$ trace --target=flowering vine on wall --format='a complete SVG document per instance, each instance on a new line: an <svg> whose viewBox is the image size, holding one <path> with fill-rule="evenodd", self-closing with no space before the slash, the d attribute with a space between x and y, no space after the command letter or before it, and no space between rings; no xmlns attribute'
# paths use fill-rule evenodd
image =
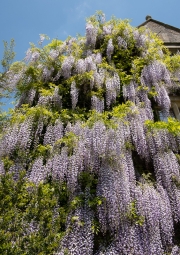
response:
<svg viewBox="0 0 180 255"><path fill-rule="evenodd" d="M139 29L131 27L127 21L122 21L114 18L109 21L105 22L104 14L100 13L91 17L87 20L85 37L69 38L65 41L54 40L42 48L43 40L46 36L41 36L40 47L32 45L22 62L13 63L6 75L6 85L15 88L17 92L18 102L9 119L4 124L0 145L0 154L1 158L0 169L1 177L11 173L16 183L19 179L23 170L25 174L26 181L37 187L49 181L50 186L54 181L61 187L65 184L67 190L64 228L56 230L63 233L60 238L54 237L56 244L52 250L45 254L83 254L108 255L123 254L142 255L179 254L180 237L178 230L180 226L180 159L179 155L180 147L180 122L169 117L168 122L154 121L154 107L158 107L168 118L171 105L169 96L172 91L178 93L180 78L180 56L171 57L160 40L148 30L144 28ZM39 230L38 223L32 220L28 224L32 235L36 235ZM51 207L52 214L57 216L57 210L62 205L57 203L56 209ZM13 245L18 247L18 239L12 239Z"/></svg>

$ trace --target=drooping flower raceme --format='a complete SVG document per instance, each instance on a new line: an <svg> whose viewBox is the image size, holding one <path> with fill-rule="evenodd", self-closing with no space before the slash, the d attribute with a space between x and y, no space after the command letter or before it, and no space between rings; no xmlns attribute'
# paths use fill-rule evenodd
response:
<svg viewBox="0 0 180 255"><path fill-rule="evenodd" d="M78 88L76 87L76 83L74 82L72 82L71 87L71 95L72 105L72 109L74 109L75 108L78 101Z"/></svg>
<svg viewBox="0 0 180 255"><path fill-rule="evenodd" d="M65 78L69 78L71 74L72 67L74 63L74 58L73 56L70 56L66 57L62 64L61 71L62 69L62 74L64 77Z"/></svg>
<svg viewBox="0 0 180 255"><path fill-rule="evenodd" d="M110 62L111 58L111 54L112 55L114 51L114 47L113 44L112 39L109 39L107 47L107 57Z"/></svg>
<svg viewBox="0 0 180 255"><path fill-rule="evenodd" d="M97 34L97 29L92 23L88 22L86 25L86 44L89 46L94 48L95 46Z"/></svg>
<svg viewBox="0 0 180 255"><path fill-rule="evenodd" d="M56 209L51 212L51 216L59 215L63 226L57 224L59 233L53 237L54 230L48 224L52 234L50 243L44 231L44 241L46 247L52 242L54 254L89 255L163 255L167 254L178 255L179 251L177 227L180 221L180 169L179 162L180 138L178 121L170 119L165 123L159 121L154 124L156 109L163 111L168 116L170 105L169 93L176 88L171 82L172 75L165 64L160 45L148 31L143 32L132 28L125 22L114 20L105 24L100 14L98 20L94 15L86 25L86 36L82 38L68 38L65 42L55 41L41 49L32 48L28 51L23 64L13 65L5 75L8 87L15 87L19 90L20 98L15 110L0 126L2 132L0 138L0 175L13 174L14 181L18 181L22 169L28 181L33 182L37 189L44 184L49 187L50 192L58 193L60 199L56 205ZM28 219L27 229L22 231L24 236L28 233L36 236L42 230L37 221ZM177 68L175 78L178 86L179 73ZM14 235L11 246L15 248ZM45 35L41 39L41 46Z"/></svg>

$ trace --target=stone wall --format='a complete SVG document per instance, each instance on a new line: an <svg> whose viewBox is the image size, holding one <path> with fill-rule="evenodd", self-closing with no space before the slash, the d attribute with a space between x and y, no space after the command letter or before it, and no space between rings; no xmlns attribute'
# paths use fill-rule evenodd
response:
<svg viewBox="0 0 180 255"><path fill-rule="evenodd" d="M159 23L152 20L151 20L147 22L149 23L144 24L146 25L144 26L150 29L150 30L154 32L166 43L180 43L180 31L175 31L175 29L172 29L172 27L168 25Z"/></svg>

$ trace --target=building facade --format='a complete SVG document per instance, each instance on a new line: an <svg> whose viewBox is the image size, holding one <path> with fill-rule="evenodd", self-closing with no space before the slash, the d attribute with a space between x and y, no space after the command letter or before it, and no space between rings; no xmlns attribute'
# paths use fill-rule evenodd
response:
<svg viewBox="0 0 180 255"><path fill-rule="evenodd" d="M151 30L153 32L157 34L159 38L163 41L165 46L169 49L172 54L174 54L178 52L180 52L180 29L170 25L164 23L156 20L151 17L152 16L147 15L146 17L146 21L139 25L138 28L144 26Z"/></svg>
<svg viewBox="0 0 180 255"><path fill-rule="evenodd" d="M154 33L156 33L159 38L163 41L165 46L168 48L172 55L180 53L180 29L175 27L156 20L151 17L152 16L147 15L146 18L145 22L144 22L138 26L138 28L143 27L143 26L149 29ZM171 104L170 115L171 117L175 117L176 119L180 120L180 96L176 95L170 95ZM157 109L158 115L159 115L159 119L162 120L166 121L168 119L167 118L160 109Z"/></svg>

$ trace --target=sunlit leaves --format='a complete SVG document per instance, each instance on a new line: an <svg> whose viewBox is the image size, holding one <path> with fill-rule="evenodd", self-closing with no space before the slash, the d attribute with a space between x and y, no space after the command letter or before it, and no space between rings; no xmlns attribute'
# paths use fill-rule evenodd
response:
<svg viewBox="0 0 180 255"><path fill-rule="evenodd" d="M0 250L2 254L22 254L27 253L35 254L39 253L48 254L52 254L53 250L58 248L58 241L63 236L65 219L67 214L66 207L62 205L58 207L65 198L67 199L67 190L64 184L60 187L55 182L50 184L50 183L39 184L37 187L25 178L25 172L22 172L18 181L17 182L13 180L12 175L8 174L1 176L0 185L0 192L1 204L0 208L1 214L1 219L0 223L1 229L1 235L0 239L1 245ZM60 192L65 188L66 192Z"/></svg>
<svg viewBox="0 0 180 255"><path fill-rule="evenodd" d="M176 226L180 221L180 193L179 189L180 177L179 169L180 131L179 121L169 118L167 122L154 122L154 103L168 116L170 105L169 91L177 89L179 80L179 57L171 58L163 53L162 43L146 29L133 29L128 22L115 19L105 22L103 14L99 13L88 20L85 37L72 38L68 37L66 41L53 40L48 46L42 47L42 41L46 36L41 36L40 49L31 44L24 62L16 63L12 65L6 75L8 83L17 86L19 100L8 121L3 124L0 145L0 173L2 177L2 210L7 210L7 215L3 214L4 220L9 229L0 221L3 227L1 241L7 251L17 255L31 248L31 254L72 254L105 255L114 254L152 255L177 254L179 248ZM24 177L19 173L24 169ZM16 243L19 234L19 245ZM172 83L173 76L176 84ZM12 179L10 173L14 174Z"/></svg>

